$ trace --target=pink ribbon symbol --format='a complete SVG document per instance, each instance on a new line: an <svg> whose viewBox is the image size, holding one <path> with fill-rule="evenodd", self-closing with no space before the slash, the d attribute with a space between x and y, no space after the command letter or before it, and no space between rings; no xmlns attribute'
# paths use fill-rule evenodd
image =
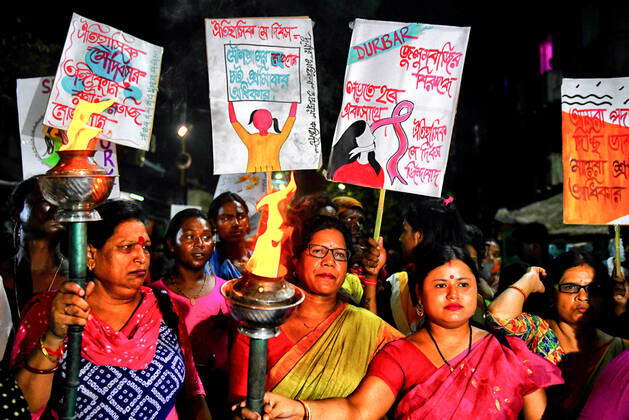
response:
<svg viewBox="0 0 629 420"><path fill-rule="evenodd" d="M406 152L408 143L407 137L401 124L409 118L414 108L414 104L410 101L406 100L398 103L392 111L391 117L382 119L374 122L369 126L372 132L385 125L392 124L397 137L399 141L399 145L397 150L393 156L391 156L387 162L386 167L392 186L396 178L403 184L407 186L407 183L398 172L398 163L400 159ZM401 112L405 110L405 114Z"/></svg>

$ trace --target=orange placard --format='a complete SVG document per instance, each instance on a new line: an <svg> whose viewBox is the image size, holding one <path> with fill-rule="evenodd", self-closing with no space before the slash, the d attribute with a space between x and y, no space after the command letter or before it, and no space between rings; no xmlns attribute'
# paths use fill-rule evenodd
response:
<svg viewBox="0 0 629 420"><path fill-rule="evenodd" d="M628 187L629 163L629 78L617 78L613 79L564 79L562 85L562 113L564 192L563 221L567 224L597 224L628 223L629 215L629 191Z"/></svg>

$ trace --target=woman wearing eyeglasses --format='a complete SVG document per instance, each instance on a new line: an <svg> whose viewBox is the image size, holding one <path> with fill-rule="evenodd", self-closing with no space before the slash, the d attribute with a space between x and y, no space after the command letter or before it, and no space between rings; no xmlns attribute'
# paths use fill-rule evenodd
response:
<svg viewBox="0 0 629 420"><path fill-rule="evenodd" d="M336 218L325 216L315 216L304 224L292 238L293 247L294 281L307 293L304 302L296 308L287 321L280 328L280 335L268 341L267 389L290 398L309 399L313 400L347 396L357 387L367 370L368 365L375 353L387 343L401 337L399 332L369 311L343 302L338 294L346 274L351 245L351 237L346 227ZM233 400L240 401L246 394L249 339L239 334L233 349L230 377L230 394Z"/></svg>
<svg viewBox="0 0 629 420"><path fill-rule="evenodd" d="M560 367L565 381L564 385L550 389L548 393L549 407L547 411L555 418L576 418L587 398L598 374L609 361L629 346L629 342L618 337L612 337L594 326L604 307L611 307L611 285L605 269L587 253L574 249L557 257L550 265L547 276L544 269L534 266L519 280L497 297L489 307L487 320L492 327L501 329L526 341L530 349L546 358ZM531 293L545 293L547 298L547 310L543 317L522 312L523 303ZM548 278L546 282L541 282L540 276Z"/></svg>

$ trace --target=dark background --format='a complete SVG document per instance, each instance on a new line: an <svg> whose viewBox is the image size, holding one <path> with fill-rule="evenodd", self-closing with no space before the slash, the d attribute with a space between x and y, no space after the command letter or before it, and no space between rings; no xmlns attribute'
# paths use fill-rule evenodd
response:
<svg viewBox="0 0 629 420"><path fill-rule="evenodd" d="M210 110L203 18L250 16L310 16L315 22L314 32L323 152L323 162L327 162L336 120L341 106L342 85L351 32L347 24L355 18L461 26L472 26L443 194L453 196L466 221L487 227L499 207L516 208L561 192L562 185L551 179L550 154L561 154L561 129L559 91L561 77L629 77L629 6L604 2L563 2L541 1L514 2L430 1L365 0L361 1L301 0L281 1L183 0L144 2L111 0L106 2L12 3L12 11L4 10L0 32L0 167L0 194L3 204L13 182L22 179L14 79L54 75L73 12L124 31L164 48L151 150L146 153L118 146L121 190L144 195L146 208L158 219L167 219L170 203L184 203L185 188L213 191L219 177L212 175ZM179 172L173 162L180 149L175 129L184 122L193 128L185 143L194 160L187 174L186 188L179 185ZM539 74L539 44L551 36L554 48L553 71ZM386 225L398 218L402 194L388 193ZM305 191L326 187L314 170L299 174ZM376 191L350 186L347 191L370 203L375 214ZM337 194L336 184L326 186ZM164 169L160 172L151 163Z"/></svg>

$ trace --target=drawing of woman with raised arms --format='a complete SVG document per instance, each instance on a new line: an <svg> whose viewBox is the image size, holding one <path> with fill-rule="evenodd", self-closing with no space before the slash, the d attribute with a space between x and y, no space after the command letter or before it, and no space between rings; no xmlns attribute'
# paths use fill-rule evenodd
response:
<svg viewBox="0 0 629 420"><path fill-rule="evenodd" d="M281 131L279 131L278 121L267 109L257 109L251 113L249 124L253 123L254 127L258 130L258 133L250 133L238 122L234 108L233 102L228 102L229 119L234 129L247 148L248 152L248 160L246 172L250 173L255 172L281 171L279 156L282 147L289 135L295 122L296 116L297 102L292 102L288 117ZM276 133L268 132L272 124Z"/></svg>

